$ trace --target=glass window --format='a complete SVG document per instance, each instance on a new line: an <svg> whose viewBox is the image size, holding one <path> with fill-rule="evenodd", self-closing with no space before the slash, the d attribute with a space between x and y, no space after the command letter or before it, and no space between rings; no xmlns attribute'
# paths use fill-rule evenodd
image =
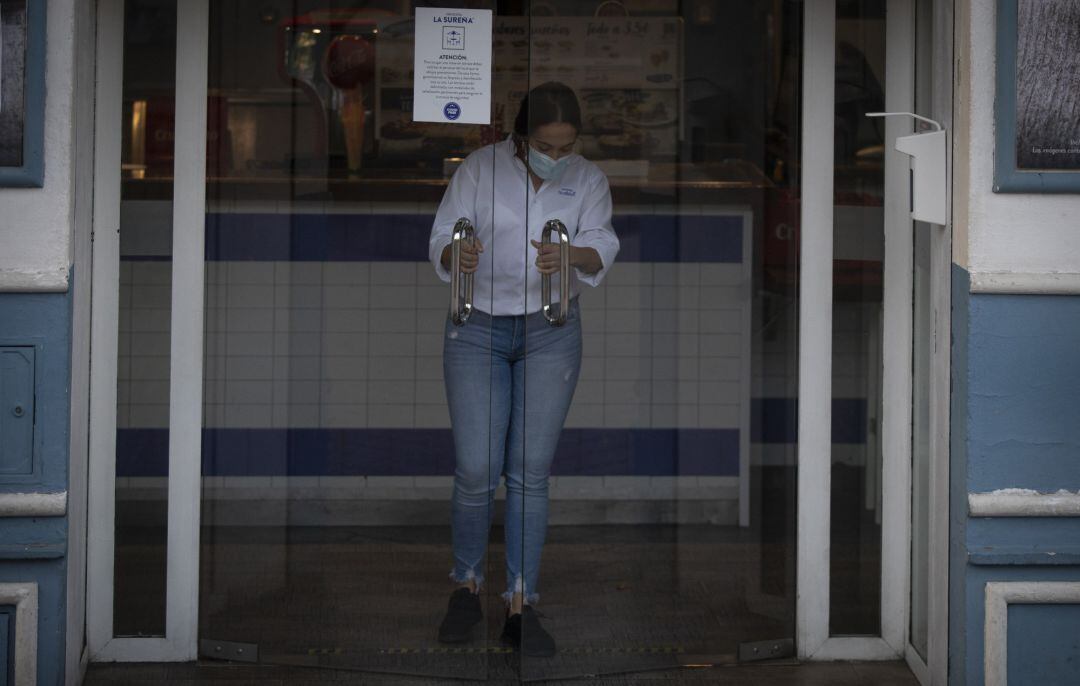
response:
<svg viewBox="0 0 1080 686"><path fill-rule="evenodd" d="M172 260L172 181L176 52L176 0L127 0L124 6L124 57L120 235L120 258L116 460L116 504L114 587L114 631L116 636L163 636L165 632L168 460L169 450L170 347Z"/></svg>
<svg viewBox="0 0 1080 686"><path fill-rule="evenodd" d="M884 0L852 0L837 2L835 108L834 262L833 293L831 533L830 550L830 635L880 635L882 471L881 429L882 419L882 285L884 250L884 119L866 117L864 113L884 110L886 18Z"/></svg>

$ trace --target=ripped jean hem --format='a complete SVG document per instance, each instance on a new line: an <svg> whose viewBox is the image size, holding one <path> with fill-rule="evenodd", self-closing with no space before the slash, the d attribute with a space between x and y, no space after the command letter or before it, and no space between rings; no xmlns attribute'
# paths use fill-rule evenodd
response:
<svg viewBox="0 0 1080 686"><path fill-rule="evenodd" d="M524 598L524 604L532 606L538 604L540 595L537 593L526 594ZM516 592L514 591L505 591L502 595L502 597L508 607L511 605L513 596Z"/></svg>
<svg viewBox="0 0 1080 686"><path fill-rule="evenodd" d="M456 569L452 569L449 574L450 579L459 584L464 584L471 580L475 583L476 589L475 593L479 593L483 585L484 579L482 575L477 575L473 569L467 569L464 574L458 573Z"/></svg>
<svg viewBox="0 0 1080 686"><path fill-rule="evenodd" d="M522 577L519 575L516 579L513 587L502 593L501 596L508 608L511 605L513 597L517 592L523 594L523 604L531 605L535 605L539 602L540 594L533 592L527 592Z"/></svg>

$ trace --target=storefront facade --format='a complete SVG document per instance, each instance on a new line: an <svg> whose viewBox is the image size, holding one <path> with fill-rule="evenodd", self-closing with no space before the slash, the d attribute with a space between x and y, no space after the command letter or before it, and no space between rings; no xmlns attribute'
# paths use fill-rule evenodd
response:
<svg viewBox="0 0 1080 686"><path fill-rule="evenodd" d="M996 9L988 3L913 0L769 2L465 3L461 9L492 11L492 117L489 126L412 121L413 2L250 3L221 0L48 0L46 10L43 180L40 187L0 188L0 333L2 412L0 608L13 683L79 683L88 662L218 659L441 677L538 679L761 660L904 660L921 683L1065 682L1076 663L1077 540L1077 431L1080 258L1076 195L994 192ZM427 255L433 214L463 156L509 135L522 94L550 79L572 86L583 109L577 150L608 178L620 253L601 283L581 290L582 370L552 469L541 603L560 648L557 658L509 658L494 629L456 653L434 641L446 597L454 444L444 392L442 349L449 294ZM896 140L936 129L902 113L918 113L946 131L944 181L926 196ZM487 561L487 614L500 614L503 492ZM525 198L500 209L526 218L540 210Z"/></svg>

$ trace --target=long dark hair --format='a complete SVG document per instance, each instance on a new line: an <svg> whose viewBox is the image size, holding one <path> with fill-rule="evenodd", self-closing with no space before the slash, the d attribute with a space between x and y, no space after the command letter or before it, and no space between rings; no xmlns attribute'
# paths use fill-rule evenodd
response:
<svg viewBox="0 0 1080 686"><path fill-rule="evenodd" d="M581 129L581 113L578 100L573 90L562 82L550 81L533 87L522 100L514 125L514 132L520 138L525 138L538 127L553 123L568 123L579 133Z"/></svg>

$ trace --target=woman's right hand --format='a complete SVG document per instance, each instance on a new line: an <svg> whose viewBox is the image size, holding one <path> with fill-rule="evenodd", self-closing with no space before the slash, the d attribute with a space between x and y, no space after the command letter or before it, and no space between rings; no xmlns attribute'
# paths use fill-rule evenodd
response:
<svg viewBox="0 0 1080 686"><path fill-rule="evenodd" d="M462 241L461 246L461 272L467 274L475 272L478 268L479 260L479 253L483 252L483 247L479 240L474 237L471 241ZM441 258L441 262L444 268L449 272L451 266L452 252L452 242L444 248Z"/></svg>

